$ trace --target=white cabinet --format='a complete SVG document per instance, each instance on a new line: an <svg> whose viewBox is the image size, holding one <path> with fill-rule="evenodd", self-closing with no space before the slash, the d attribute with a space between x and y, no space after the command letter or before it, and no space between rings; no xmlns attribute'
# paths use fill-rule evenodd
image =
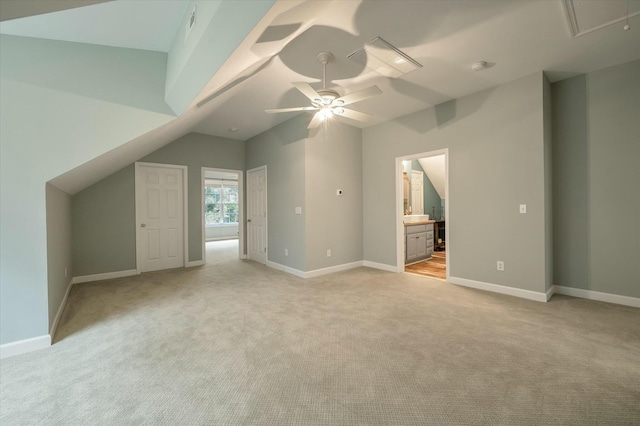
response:
<svg viewBox="0 0 640 426"><path fill-rule="evenodd" d="M414 225L405 227L405 264L411 263L428 258L432 255L434 245L433 224L425 224L423 225Z"/></svg>

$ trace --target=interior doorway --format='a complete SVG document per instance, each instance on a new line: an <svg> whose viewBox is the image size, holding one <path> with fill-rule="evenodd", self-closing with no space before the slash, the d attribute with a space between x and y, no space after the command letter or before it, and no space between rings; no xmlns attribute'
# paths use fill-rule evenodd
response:
<svg viewBox="0 0 640 426"><path fill-rule="evenodd" d="M244 258L244 236L243 217L244 207L243 203L244 197L244 186L243 171L237 170L201 167L202 219L202 245L203 261L210 263L213 259L208 255L207 242L231 240L237 240L237 244L232 245L237 248L237 258Z"/></svg>
<svg viewBox="0 0 640 426"><path fill-rule="evenodd" d="M396 158L396 201L397 271L417 274L449 281L451 251L449 233L451 227L449 207L449 199L448 148Z"/></svg>

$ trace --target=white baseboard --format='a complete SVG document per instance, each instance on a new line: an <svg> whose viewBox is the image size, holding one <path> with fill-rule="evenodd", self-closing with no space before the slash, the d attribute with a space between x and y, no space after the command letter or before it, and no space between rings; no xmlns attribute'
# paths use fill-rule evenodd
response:
<svg viewBox="0 0 640 426"><path fill-rule="evenodd" d="M283 265L270 261L267 260L266 265L266 266L297 276L301 278L306 278L305 273L305 272Z"/></svg>
<svg viewBox="0 0 640 426"><path fill-rule="evenodd" d="M633 307L640 308L640 298L619 295L570 287L556 285L552 287L555 293L558 294L581 298L605 302L628 306Z"/></svg>
<svg viewBox="0 0 640 426"><path fill-rule="evenodd" d="M363 266L386 271L391 272L399 272L397 266L394 266L375 262L367 261L363 261Z"/></svg>
<svg viewBox="0 0 640 426"><path fill-rule="evenodd" d="M272 261L267 261L266 265L274 269L289 273L298 277L306 279L308 278L312 278L332 273L338 272L355 268L362 266L364 262L360 261L323 268L305 272L283 265L277 263Z"/></svg>
<svg viewBox="0 0 640 426"><path fill-rule="evenodd" d="M74 277L71 283L76 284L97 281L118 278L136 275L138 274L138 270L123 270L125 271L120 271L105 273L89 275Z"/></svg>
<svg viewBox="0 0 640 426"><path fill-rule="evenodd" d="M205 261L203 260L199 260L195 261L191 261L187 262L186 266L187 268L190 267L201 266L205 264Z"/></svg>
<svg viewBox="0 0 640 426"><path fill-rule="evenodd" d="M511 287L483 282L461 278L455 277L450 277L449 282L454 284L477 289L518 297L541 302L547 302L547 293L537 292Z"/></svg>
<svg viewBox="0 0 640 426"><path fill-rule="evenodd" d="M49 335L51 336L51 341L54 338L56 330L67 302L68 297L73 283L73 278L69 283L66 290L65 294L62 300L58 310L51 326Z"/></svg>
<svg viewBox="0 0 640 426"><path fill-rule="evenodd" d="M554 294L555 293L554 286L551 286L545 293L547 303L549 301Z"/></svg>
<svg viewBox="0 0 640 426"><path fill-rule="evenodd" d="M348 270L363 266L363 262L360 261L353 262L344 264L308 271L305 274L305 278L312 278L332 273Z"/></svg>
<svg viewBox="0 0 640 426"><path fill-rule="evenodd" d="M49 334L40 336L0 345L0 359L18 355L29 352L46 348L51 346L51 337Z"/></svg>

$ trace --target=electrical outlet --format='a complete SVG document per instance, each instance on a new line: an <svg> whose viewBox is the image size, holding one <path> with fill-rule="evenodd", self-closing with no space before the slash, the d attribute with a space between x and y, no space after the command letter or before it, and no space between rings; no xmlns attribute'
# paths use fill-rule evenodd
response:
<svg viewBox="0 0 640 426"><path fill-rule="evenodd" d="M500 271L504 271L504 262L502 261L497 261L497 270Z"/></svg>
<svg viewBox="0 0 640 426"><path fill-rule="evenodd" d="M288 256L289 252L288 254L288 250L286 247L284 250L284 255L287 256Z"/></svg>
<svg viewBox="0 0 640 426"><path fill-rule="evenodd" d="M521 204L519 208L520 215L521 214L526 214L527 210L527 208L526 204Z"/></svg>
<svg viewBox="0 0 640 426"><path fill-rule="evenodd" d="M327 249L327 257L331 257L332 256L332 252L331 249Z"/></svg>
<svg viewBox="0 0 640 426"><path fill-rule="evenodd" d="M302 213L302 207L295 207L295 214L297 215L301 215Z"/></svg>

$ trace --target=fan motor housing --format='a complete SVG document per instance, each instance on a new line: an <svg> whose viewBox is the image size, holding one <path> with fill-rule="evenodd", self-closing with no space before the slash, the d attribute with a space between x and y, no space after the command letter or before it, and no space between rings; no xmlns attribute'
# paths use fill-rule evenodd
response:
<svg viewBox="0 0 640 426"><path fill-rule="evenodd" d="M337 91L329 89L321 89L316 92L321 96L321 99L316 99L312 100L312 104L317 107L320 107L331 104L334 100L340 97L339 93Z"/></svg>

